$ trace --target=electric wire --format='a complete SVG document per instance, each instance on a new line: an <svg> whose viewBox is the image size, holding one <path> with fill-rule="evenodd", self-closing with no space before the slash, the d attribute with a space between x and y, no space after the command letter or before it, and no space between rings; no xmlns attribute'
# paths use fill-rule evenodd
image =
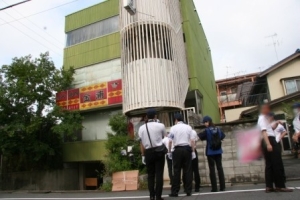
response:
<svg viewBox="0 0 300 200"><path fill-rule="evenodd" d="M19 21L26 18L40 14L54 9L70 4L75 2L79 0L74 0L57 6L56 7L52 7L52 8L41 11L30 15L26 16L22 18L14 19L16 20L9 21L5 23L1 24L0 25L1 26L12 23L18 21Z"/></svg>
<svg viewBox="0 0 300 200"><path fill-rule="evenodd" d="M44 33L45 33L61 45L64 46L61 42L50 34L48 32L44 31ZM28 19L27 20L36 27L43 30L42 28L32 21ZM24 17L24 15L20 13L17 9L13 8L12 7L13 10L17 12L17 13L23 17ZM2 1L8 5L8 3L6 1L2 0Z"/></svg>

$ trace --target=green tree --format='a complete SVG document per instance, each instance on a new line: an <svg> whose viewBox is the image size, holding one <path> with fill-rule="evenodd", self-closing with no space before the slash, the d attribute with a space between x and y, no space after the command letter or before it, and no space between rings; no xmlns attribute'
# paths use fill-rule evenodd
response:
<svg viewBox="0 0 300 200"><path fill-rule="evenodd" d="M106 167L106 172L110 175L115 172L121 171L134 170L140 170L140 173L144 173L145 168L141 161L141 154L139 146L139 142L135 140L130 140L127 130L127 121L125 116L120 113L112 116L109 121L109 124L114 133L107 133L108 139L106 143L107 154L105 163ZM121 152L123 150L127 151L127 146L133 146L132 152L127 154L126 156L122 155Z"/></svg>
<svg viewBox="0 0 300 200"><path fill-rule="evenodd" d="M4 158L6 169L16 171L40 169L57 169L62 167L62 138L63 134L72 134L82 128L81 122L82 118L78 113L64 111L55 105L55 95L57 91L69 89L73 80L74 69L66 71L57 69L49 57L48 52L35 59L30 56L13 59L11 64L2 66L0 71L0 153Z"/></svg>

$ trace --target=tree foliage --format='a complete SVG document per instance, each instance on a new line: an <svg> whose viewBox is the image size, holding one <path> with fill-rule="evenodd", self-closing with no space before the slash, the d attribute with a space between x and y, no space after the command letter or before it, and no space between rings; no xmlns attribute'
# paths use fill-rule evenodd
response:
<svg viewBox="0 0 300 200"><path fill-rule="evenodd" d="M134 170L140 170L140 174L144 172L145 168L142 164L141 159L141 154L139 146L139 142L134 140L130 140L127 130L127 121L125 116L120 113L112 116L109 121L109 125L114 132L114 134L110 133L107 134L108 138L106 145L107 154L105 163L106 167L106 171L108 175L110 175L115 172L121 171ZM127 151L127 146L133 146L132 152L131 152L126 155L122 155L121 151L123 150Z"/></svg>
<svg viewBox="0 0 300 200"><path fill-rule="evenodd" d="M82 117L77 113L64 111L55 105L55 95L57 91L61 91L70 88L73 79L74 69L66 71L57 69L49 57L48 52L35 59L30 56L27 56L13 59L11 64L2 66L0 70L0 153L4 158L6 169L15 171L39 169L56 169L62 167L62 134L73 134L74 131L82 129L81 123Z"/></svg>

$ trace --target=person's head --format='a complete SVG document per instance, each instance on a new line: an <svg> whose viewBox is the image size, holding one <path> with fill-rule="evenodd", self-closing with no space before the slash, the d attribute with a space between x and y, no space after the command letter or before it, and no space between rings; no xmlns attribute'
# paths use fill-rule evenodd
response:
<svg viewBox="0 0 300 200"><path fill-rule="evenodd" d="M155 118L156 114L156 110L152 108L151 108L147 110L147 118L151 120L152 119L153 120Z"/></svg>
<svg viewBox="0 0 300 200"><path fill-rule="evenodd" d="M275 120L275 113L271 112L269 113L268 114L269 119L271 122Z"/></svg>
<svg viewBox="0 0 300 200"><path fill-rule="evenodd" d="M293 112L295 116L296 115L300 113L300 103L295 103L292 108L293 108Z"/></svg>
<svg viewBox="0 0 300 200"><path fill-rule="evenodd" d="M215 126L214 125L212 121L212 118L209 116L205 116L203 119L203 124L207 127Z"/></svg>
<svg viewBox="0 0 300 200"><path fill-rule="evenodd" d="M265 103L261 105L260 109L260 113L263 115L268 115L271 111L270 107L268 103Z"/></svg>
<svg viewBox="0 0 300 200"><path fill-rule="evenodd" d="M175 124L179 122L183 122L183 118L182 114L178 113L177 112L174 116L175 122Z"/></svg>

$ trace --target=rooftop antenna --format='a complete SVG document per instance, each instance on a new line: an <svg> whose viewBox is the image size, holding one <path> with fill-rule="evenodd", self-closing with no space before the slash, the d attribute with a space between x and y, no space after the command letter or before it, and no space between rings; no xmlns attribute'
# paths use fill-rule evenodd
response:
<svg viewBox="0 0 300 200"><path fill-rule="evenodd" d="M278 57L277 46L281 45L280 44L278 39L277 38L277 33L275 33L275 34L264 37L267 38L271 38L272 40L272 44L266 45L269 46L273 46L274 48L275 53L276 55L277 61L279 61Z"/></svg>
<svg viewBox="0 0 300 200"><path fill-rule="evenodd" d="M228 78L229 74L229 68L233 68L229 66L226 66L227 70L226 75L226 80Z"/></svg>
<svg viewBox="0 0 300 200"><path fill-rule="evenodd" d="M259 69L259 72L263 72L261 71L266 67L260 67L256 68Z"/></svg>

